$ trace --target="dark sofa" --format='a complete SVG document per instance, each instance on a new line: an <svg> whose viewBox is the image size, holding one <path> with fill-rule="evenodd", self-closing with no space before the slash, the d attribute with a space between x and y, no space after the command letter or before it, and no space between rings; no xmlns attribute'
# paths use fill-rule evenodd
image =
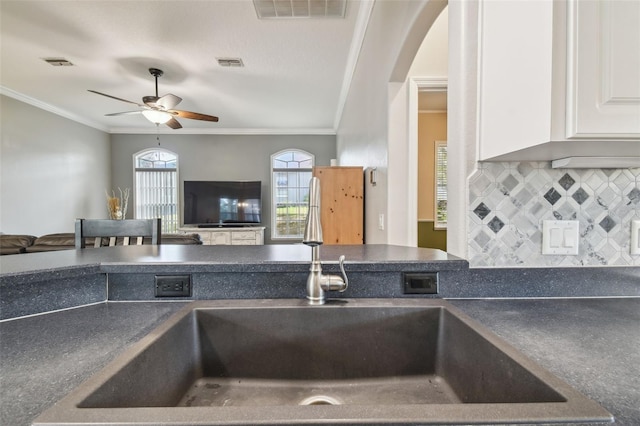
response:
<svg viewBox="0 0 640 426"><path fill-rule="evenodd" d="M57 233L55 234L49 234L38 237L29 235L0 234L0 255L41 252L63 250L75 249L75 233ZM161 237L161 244L166 245L198 245L202 244L199 234L163 234ZM91 249L94 245L94 238L87 239L86 247ZM151 244L150 238L145 238L142 244ZM122 245L122 239L118 239L115 245Z"/></svg>

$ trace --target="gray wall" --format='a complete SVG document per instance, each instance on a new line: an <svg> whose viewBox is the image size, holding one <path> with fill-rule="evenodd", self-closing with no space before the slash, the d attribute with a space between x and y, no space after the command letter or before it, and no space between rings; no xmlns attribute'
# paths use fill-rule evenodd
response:
<svg viewBox="0 0 640 426"><path fill-rule="evenodd" d="M28 234L37 236L59 232L73 232L75 217L107 218L105 190L111 186L110 145L108 134L6 96L0 96L1 113L0 186L0 232Z"/></svg>
<svg viewBox="0 0 640 426"><path fill-rule="evenodd" d="M268 227L265 231L265 243L271 243L271 198L270 155L281 150L295 148L315 154L315 165L329 165L330 159L336 157L336 138L331 135L312 136L292 135L204 135L162 134L160 138L160 147L177 153L179 157L179 178L181 188L183 180L262 180L263 226ZM158 147L156 135L116 134L111 136L112 146L112 188L133 187L133 155L140 151ZM132 217L133 200L131 200L127 217Z"/></svg>

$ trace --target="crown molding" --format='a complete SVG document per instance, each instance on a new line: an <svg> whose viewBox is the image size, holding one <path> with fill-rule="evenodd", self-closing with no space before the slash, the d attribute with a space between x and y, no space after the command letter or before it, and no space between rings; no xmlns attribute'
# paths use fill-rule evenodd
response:
<svg viewBox="0 0 640 426"><path fill-rule="evenodd" d="M178 130L174 130L164 126L159 129L154 127L144 128L137 127L133 128L127 127L107 127L78 115L56 107L3 86L0 86L0 94L7 96L35 107L52 113L73 121L96 129L111 134L179 134L202 135L210 134L214 135L336 135L335 129L331 128L285 128L281 129L265 128L217 128L213 129L209 128L182 128Z"/></svg>
<svg viewBox="0 0 640 426"><path fill-rule="evenodd" d="M148 129L140 128L127 128L121 127L108 129L108 133L113 134L148 134L153 135L157 134L170 135L186 134L193 135L325 135L336 136L336 131L332 128L308 128L310 129L288 128L277 129L269 128L218 128L214 129L208 128L183 128L174 130L162 125L160 129L152 128Z"/></svg>
<svg viewBox="0 0 640 426"><path fill-rule="evenodd" d="M334 129L337 129L342 118L343 111L346 103L360 53L363 45L366 32L375 1L362 1L357 16L352 40L350 48L346 67L334 121Z"/></svg>
<svg viewBox="0 0 640 426"><path fill-rule="evenodd" d="M410 81L411 79L417 86L419 91L447 91L448 83L448 77L443 76L441 77L410 77Z"/></svg>
<svg viewBox="0 0 640 426"><path fill-rule="evenodd" d="M105 132L109 133L109 129L106 127L98 123L57 107L15 91L6 87L0 85L0 94L7 96L35 107L73 121L96 129Z"/></svg>

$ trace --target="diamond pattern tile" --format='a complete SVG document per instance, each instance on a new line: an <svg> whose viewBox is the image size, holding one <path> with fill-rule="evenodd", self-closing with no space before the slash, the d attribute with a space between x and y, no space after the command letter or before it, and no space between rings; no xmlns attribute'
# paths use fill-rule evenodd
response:
<svg viewBox="0 0 640 426"><path fill-rule="evenodd" d="M562 176L558 182L563 189L567 190L570 188L574 185L575 181L568 173L567 173Z"/></svg>
<svg viewBox="0 0 640 426"><path fill-rule="evenodd" d="M640 188L636 187L635 186L627 195L627 197L632 204L637 205L640 203Z"/></svg>
<svg viewBox="0 0 640 426"><path fill-rule="evenodd" d="M599 224L602 229L603 229L608 233L615 227L617 223L610 216L606 216Z"/></svg>
<svg viewBox="0 0 640 426"><path fill-rule="evenodd" d="M577 189L572 195L572 198L580 205L581 205L589 198L589 194L582 188Z"/></svg>
<svg viewBox="0 0 640 426"><path fill-rule="evenodd" d="M640 218L640 169L552 169L549 162L523 162L519 163L479 163L478 170L469 180L469 236L468 255L470 265L476 267L517 266L559 266L564 267L612 265L640 266L640 256L630 256L629 251L630 225L631 220ZM541 251L541 232L542 220L553 219L576 220L580 223L580 247L578 256L542 256Z"/></svg>
<svg viewBox="0 0 640 426"><path fill-rule="evenodd" d="M531 202L533 198L533 195L529 189L525 187L520 189L520 190L513 194L513 197L515 201L514 204L518 204L521 208L525 206L530 202Z"/></svg>
<svg viewBox="0 0 640 426"><path fill-rule="evenodd" d="M497 234L504 226L504 222L500 220L497 216L494 216L491 220L487 225L493 232Z"/></svg>
<svg viewBox="0 0 640 426"><path fill-rule="evenodd" d="M519 184L518 180L511 174L510 174L502 181L502 185L510 192Z"/></svg>
<svg viewBox="0 0 640 426"><path fill-rule="evenodd" d="M557 204L554 211L560 215L560 220L577 220L577 213L571 204L567 202L563 202Z"/></svg>
<svg viewBox="0 0 640 426"><path fill-rule="evenodd" d="M483 231L482 231L478 233L478 234L474 239L474 240L478 245L479 247L484 248L491 240L491 236L490 236Z"/></svg>
<svg viewBox="0 0 640 426"><path fill-rule="evenodd" d="M545 193L544 197L552 206L561 198L561 194L556 191L555 188L551 188Z"/></svg>
<svg viewBox="0 0 640 426"><path fill-rule="evenodd" d="M491 211L492 210L483 203L481 203L472 211L482 220L487 216L488 216Z"/></svg>

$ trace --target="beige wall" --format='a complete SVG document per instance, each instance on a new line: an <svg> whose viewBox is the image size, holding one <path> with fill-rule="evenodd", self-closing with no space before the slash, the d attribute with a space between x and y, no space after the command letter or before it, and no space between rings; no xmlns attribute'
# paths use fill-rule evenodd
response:
<svg viewBox="0 0 640 426"><path fill-rule="evenodd" d="M446 112L422 112L418 114L418 220L424 220L433 221L434 219L435 159L435 141L447 141L447 116Z"/></svg>

